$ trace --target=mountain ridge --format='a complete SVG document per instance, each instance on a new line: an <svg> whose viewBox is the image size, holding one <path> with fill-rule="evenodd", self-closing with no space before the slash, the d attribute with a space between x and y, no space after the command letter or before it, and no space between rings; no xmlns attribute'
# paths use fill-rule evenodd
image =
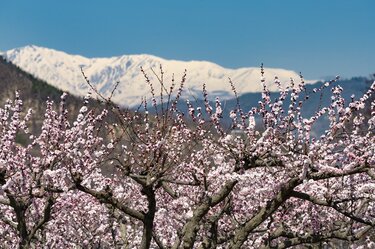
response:
<svg viewBox="0 0 375 249"><path fill-rule="evenodd" d="M85 96L90 89L81 73L81 67L92 83L102 95L109 96L116 83L121 82L112 100L122 106L134 106L139 104L142 97L150 97L150 89L139 67L144 68L154 87L158 86L157 77L152 73L151 68L160 73L160 65L163 66L165 82L166 85L170 84L173 73L177 84L187 68L187 75L185 86L190 94L200 97L202 90L202 84L205 83L208 91L212 97L219 95L222 99L229 99L234 97L228 77L235 83L237 92L241 95L250 92L260 92L262 88L260 82L261 73L259 68L253 67L234 69L229 69L208 61L186 61L168 60L155 56L146 54L114 56L107 58L89 58L79 55L72 55L52 49L31 45L14 49L3 52L4 57L27 72L32 74L39 78L60 89L79 96ZM276 91L277 87L274 83L274 77L278 76L281 82L285 87L290 81L290 77L299 82L299 73L289 70L274 68L265 68L266 83L271 91ZM316 81L305 81L310 84Z"/></svg>

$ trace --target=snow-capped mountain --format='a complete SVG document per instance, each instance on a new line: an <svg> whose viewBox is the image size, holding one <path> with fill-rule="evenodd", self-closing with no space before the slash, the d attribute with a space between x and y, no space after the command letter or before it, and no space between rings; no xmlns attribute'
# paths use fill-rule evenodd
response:
<svg viewBox="0 0 375 249"><path fill-rule="evenodd" d="M73 55L47 48L32 45L11 50L1 53L5 58L26 71L58 88L76 95L85 96L90 89L80 71L81 66L91 82L103 95L108 96L116 83L120 83L112 100L121 105L132 106L139 104L141 97L150 97L150 89L140 69L141 65L153 83L155 89L160 89L159 84L151 69L152 68L159 73L159 68L161 64L164 72L164 78L166 85L170 85L173 73L178 85L185 69L187 70L187 77L185 85L185 93L200 98L203 82L212 96L221 96L221 98L229 98L233 97L228 77L234 82L239 94L261 91L260 76L260 69L256 67L252 68L228 69L207 61L184 61L168 60L150 55L126 55L108 58L88 58L77 55ZM299 82L299 77L297 73L289 70L270 68L265 68L266 81L271 90L277 90L276 86L273 82L275 76L278 76L283 85L290 84L290 77ZM305 81L312 83L316 81Z"/></svg>

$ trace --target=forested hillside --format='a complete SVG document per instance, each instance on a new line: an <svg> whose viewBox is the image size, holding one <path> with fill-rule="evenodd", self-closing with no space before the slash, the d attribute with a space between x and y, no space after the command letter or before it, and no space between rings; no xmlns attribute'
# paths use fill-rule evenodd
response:
<svg viewBox="0 0 375 249"><path fill-rule="evenodd" d="M53 100L56 106L59 104L61 96L64 92L25 72L0 56L0 103L3 107L7 100L14 101L17 90L20 95L20 99L23 101L24 115L30 107L32 110L31 128L32 132L38 133L40 128L40 124L44 118L44 113L46 109L46 100ZM70 95L67 98L67 107L69 111L69 117L71 118L78 112L78 108L82 105L84 99ZM19 135L17 138L19 143L25 143L27 139L26 133L25 135ZM93 100L91 104L95 104Z"/></svg>

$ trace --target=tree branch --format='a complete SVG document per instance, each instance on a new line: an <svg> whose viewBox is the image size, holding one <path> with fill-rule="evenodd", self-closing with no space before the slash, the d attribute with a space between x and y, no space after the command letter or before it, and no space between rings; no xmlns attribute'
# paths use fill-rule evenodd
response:
<svg viewBox="0 0 375 249"><path fill-rule="evenodd" d="M82 185L78 182L76 180L75 184L78 190L79 190L86 193L91 195L101 202L104 203L109 204L116 208L120 210L131 217L132 217L141 221L145 220L144 219L144 214L127 206L123 204L118 200L114 197L113 197L111 192L105 191L96 191L88 188Z"/></svg>
<svg viewBox="0 0 375 249"><path fill-rule="evenodd" d="M311 233L303 235L299 235L299 234L284 230L279 231L277 236L273 236L274 238L283 237L288 238L282 241L278 241L276 246L268 245L262 248L282 249L287 248L298 245L305 244L312 244L327 241L332 239L336 239L346 241L353 241L361 239L365 234L373 228L372 226L367 226L353 235L351 229L347 229L346 231L337 231L329 232L321 234L311 234Z"/></svg>
<svg viewBox="0 0 375 249"><path fill-rule="evenodd" d="M225 199L231 192L234 187L237 183L235 179L234 181L229 181L221 188L219 192L215 194L211 197L207 197L204 202L197 207L193 212L193 216L184 226L182 230L182 238L179 242L174 244L173 248L179 248L179 243L182 242L182 248L193 248L195 240L199 227L200 222L204 216L208 213L209 209L215 206Z"/></svg>
<svg viewBox="0 0 375 249"><path fill-rule="evenodd" d="M267 202L266 206L260 209L256 215L255 215L249 220L235 230L234 233L235 234L233 238L230 242L230 248L236 249L240 249L244 242L246 241L249 234L269 217L289 198L290 198L292 190L302 182L302 180L296 177L291 179L286 183L282 185L280 190L274 198Z"/></svg>
<svg viewBox="0 0 375 249"><path fill-rule="evenodd" d="M51 219L52 207L54 205L55 201L53 197L51 196L47 199L47 204L46 202L45 206L43 213L43 217L42 218L31 231L28 236L28 240L32 240L39 229L40 229Z"/></svg>
<svg viewBox="0 0 375 249"><path fill-rule="evenodd" d="M304 200L306 200L314 204L333 208L333 209L354 221L367 225L371 226L375 226L375 223L368 221L365 220L359 217L358 217L351 213L343 210L336 204L341 202L339 201L328 201L316 198L308 194L300 192L294 191L292 191L290 196Z"/></svg>

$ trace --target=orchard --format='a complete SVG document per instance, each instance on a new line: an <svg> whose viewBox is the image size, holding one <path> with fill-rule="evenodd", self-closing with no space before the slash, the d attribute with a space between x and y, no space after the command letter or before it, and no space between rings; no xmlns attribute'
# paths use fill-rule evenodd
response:
<svg viewBox="0 0 375 249"><path fill-rule="evenodd" d="M264 85L259 105L244 111L239 103L230 113L230 125L222 123L223 106L219 99L212 101L203 84L203 106L196 106L193 101L186 101L187 111L181 111L178 104L183 101L186 73L178 83L165 84L162 69L157 82L151 82L143 70L152 96L151 100L143 99L138 111L125 110L112 103L110 96L101 96L89 82L93 93L102 97L104 108L90 108L90 96L85 98L79 112L73 120L69 120L64 93L59 104L48 101L40 131L29 131L30 120L34 118L31 110L24 110L18 93L0 109L0 248L242 248L300 248L305 246L329 248L347 245L353 248L374 248L375 204L375 121L374 83L362 97L348 101L342 97L342 88L336 84L337 79L327 82L310 93L306 92L303 77L296 83L284 88L276 77L279 90L277 98L272 99L266 86L262 68L260 84ZM318 94L324 88L332 88L331 104L317 109L314 115L305 118L301 111L310 94ZM311 130L321 119L328 119L329 124L324 134L313 136ZM27 144L19 144L16 139L19 134L28 134ZM370 118L362 113L367 104L371 113ZM235 84L230 81L236 96Z"/></svg>

